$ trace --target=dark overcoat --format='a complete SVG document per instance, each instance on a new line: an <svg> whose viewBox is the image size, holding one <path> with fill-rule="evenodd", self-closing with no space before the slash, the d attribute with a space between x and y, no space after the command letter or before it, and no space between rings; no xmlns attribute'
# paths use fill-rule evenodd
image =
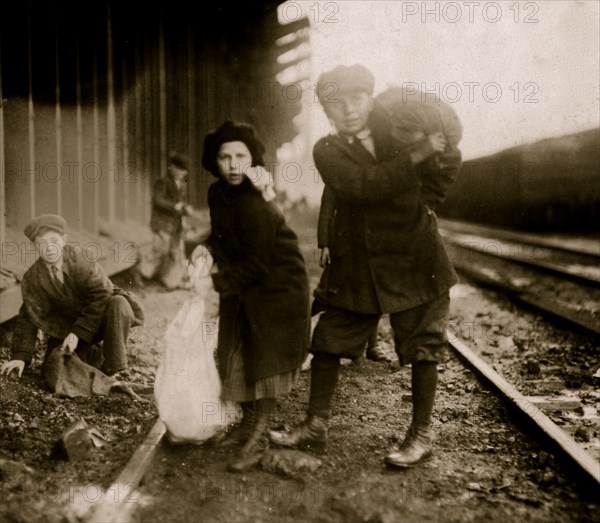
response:
<svg viewBox="0 0 600 523"><path fill-rule="evenodd" d="M71 332L84 341L90 343L99 341L98 336L109 299L114 295L124 295L131 305L135 318L134 325L143 325L144 315L142 307L133 296L112 283L103 270L95 261L87 258L79 247L67 244L64 248L62 256L62 267L64 282L63 289L58 287L47 265L41 257L27 270L21 283L23 301L13 335L12 358L27 362L31 361L35 348L37 330L40 329L52 338L63 339Z"/></svg>
<svg viewBox="0 0 600 523"><path fill-rule="evenodd" d="M284 217L271 202L266 202L247 178L239 186L231 186L221 179L210 187L208 198L211 220L211 235L209 242L219 272L213 276L216 290L220 293L220 315L218 353L220 365L235 346L237 333L241 335L245 372L248 383L293 370L303 363L308 351L310 326L308 281L305 266L296 235L285 222Z"/></svg>
<svg viewBox="0 0 600 523"><path fill-rule="evenodd" d="M433 208L443 200L457 173L457 164L441 169L431 162L416 167L412 165L407 150L401 147L381 129L371 126L377 161L366 149L352 145L336 134L319 139L313 150L315 165L324 181L334 192L336 212L332 226L334 233L330 248L331 258L328 277L327 304L361 313L393 313L412 308L433 300L448 290L457 280L455 272L448 258L445 247L437 229L437 221Z"/></svg>

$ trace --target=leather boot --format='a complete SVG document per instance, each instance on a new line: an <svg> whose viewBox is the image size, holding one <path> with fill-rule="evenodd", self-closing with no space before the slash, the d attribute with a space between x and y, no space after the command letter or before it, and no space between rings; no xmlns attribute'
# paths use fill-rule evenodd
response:
<svg viewBox="0 0 600 523"><path fill-rule="evenodd" d="M412 422L405 438L398 451L390 454L385 459L386 463L393 466L404 468L415 466L429 458L432 454L431 417L437 384L437 364L428 362L414 362L412 366L412 378L411 387L413 395L413 407Z"/></svg>
<svg viewBox="0 0 600 523"><path fill-rule="evenodd" d="M236 458L227 465L227 469L232 472L244 472L252 468L260 462L264 452L268 447L268 442L266 434L268 429L269 419L268 415L259 414L256 422L246 442L240 450Z"/></svg>
<svg viewBox="0 0 600 523"><path fill-rule="evenodd" d="M394 361L389 357L388 357L382 349L377 345L367 347L366 354L366 358L372 361L379 362L384 362L391 363Z"/></svg>
<svg viewBox="0 0 600 523"><path fill-rule="evenodd" d="M215 446L222 449L229 449L241 445L246 442L253 430L257 419L257 414L254 402L242 402L241 405L243 416L242 420L222 438L216 441L215 442Z"/></svg>
<svg viewBox="0 0 600 523"><path fill-rule="evenodd" d="M367 341L366 346L366 358L372 361L379 362L386 362L391 363L394 361L387 356L383 350L379 347L378 342L378 328L376 324Z"/></svg>
<svg viewBox="0 0 600 523"><path fill-rule="evenodd" d="M425 424L417 425L413 424L409 429L405 438L397 452L394 452L385 457L385 462L389 465L401 468L408 468L413 467L425 461L431 457L432 453L432 436L430 426Z"/></svg>
<svg viewBox="0 0 600 523"><path fill-rule="evenodd" d="M256 416L254 425L246 441L239 454L250 454L262 451L268 446L267 432L269 425L271 416L274 412L276 407L276 400L273 398L263 398L256 401Z"/></svg>
<svg viewBox="0 0 600 523"><path fill-rule="evenodd" d="M265 450L267 443L267 433L269 422L269 417L263 414L259 414L257 418L256 422L249 435L248 438L240 450L240 454L246 455Z"/></svg>
<svg viewBox="0 0 600 523"><path fill-rule="evenodd" d="M319 451L325 450L327 442L327 419L314 415L308 417L304 422L294 427L288 431L269 431L269 437L272 443L282 446L303 449L311 449Z"/></svg>
<svg viewBox="0 0 600 523"><path fill-rule="evenodd" d="M271 398L256 400L256 412L255 420L247 439L243 446L240 450L237 458L232 462L228 464L228 470L235 472L245 472L260 462L263 453L268 447L267 432L271 415L275 408L276 400Z"/></svg>

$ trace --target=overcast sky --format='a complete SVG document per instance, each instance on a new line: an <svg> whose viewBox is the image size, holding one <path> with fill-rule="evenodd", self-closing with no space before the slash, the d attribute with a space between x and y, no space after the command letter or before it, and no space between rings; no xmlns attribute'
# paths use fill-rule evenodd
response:
<svg viewBox="0 0 600 523"><path fill-rule="evenodd" d="M453 105L464 125L464 136L461 146L466 160L519 144L593 128L599 126L599 48L599 2L595 0L583 1L560 0L487 2L483 1L434 2L390 0L376 1L312 1L287 2L289 7L281 13L291 21L301 11L310 17L313 29L311 36L313 83L320 72L341 64L362 63L372 70L376 79L376 94L390 84L424 87ZM319 107L315 104L312 135L313 141L330 130Z"/></svg>

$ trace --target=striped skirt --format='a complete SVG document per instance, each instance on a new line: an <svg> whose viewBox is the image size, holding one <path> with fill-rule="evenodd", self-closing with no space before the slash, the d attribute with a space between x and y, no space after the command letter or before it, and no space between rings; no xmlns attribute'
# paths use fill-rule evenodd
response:
<svg viewBox="0 0 600 523"><path fill-rule="evenodd" d="M222 384L221 400L225 401L244 402L252 401L264 398L274 398L289 393L296 383L300 373L300 367L284 373L264 378L257 381L253 385L248 385L245 378L244 364L241 344L230 353L226 366L225 375Z"/></svg>

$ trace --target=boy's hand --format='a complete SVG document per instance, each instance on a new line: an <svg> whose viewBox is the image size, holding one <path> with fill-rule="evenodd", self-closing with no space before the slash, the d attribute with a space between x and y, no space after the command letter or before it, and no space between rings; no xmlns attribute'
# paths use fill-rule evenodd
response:
<svg viewBox="0 0 600 523"><path fill-rule="evenodd" d="M330 256L330 252L328 247L323 247L325 248L320 249L320 253L319 264L321 268L325 268L330 262L331 261Z"/></svg>
<svg viewBox="0 0 600 523"><path fill-rule="evenodd" d="M433 150L436 152L441 153L445 151L446 145L446 140L442 132L438 132L428 136L429 141Z"/></svg>
<svg viewBox="0 0 600 523"><path fill-rule="evenodd" d="M411 160L413 164L418 164L435 154L444 152L446 145L446 139L440 131L429 136L420 143L417 146L410 154Z"/></svg>
<svg viewBox="0 0 600 523"><path fill-rule="evenodd" d="M450 167L455 167L460 166L462 158L461 152L456 147L450 150L446 150L442 153L436 156L436 161L439 167L443 168Z"/></svg>
<svg viewBox="0 0 600 523"><path fill-rule="evenodd" d="M78 336L72 333L69 333L64 340L62 344L61 349L62 350L69 354L73 353L77 347L78 342L79 340Z"/></svg>
<svg viewBox="0 0 600 523"><path fill-rule="evenodd" d="M0 370L0 374L6 374L8 377L12 371L16 369L19 378L21 378L25 366L25 362L21 360L12 360L3 364Z"/></svg>

